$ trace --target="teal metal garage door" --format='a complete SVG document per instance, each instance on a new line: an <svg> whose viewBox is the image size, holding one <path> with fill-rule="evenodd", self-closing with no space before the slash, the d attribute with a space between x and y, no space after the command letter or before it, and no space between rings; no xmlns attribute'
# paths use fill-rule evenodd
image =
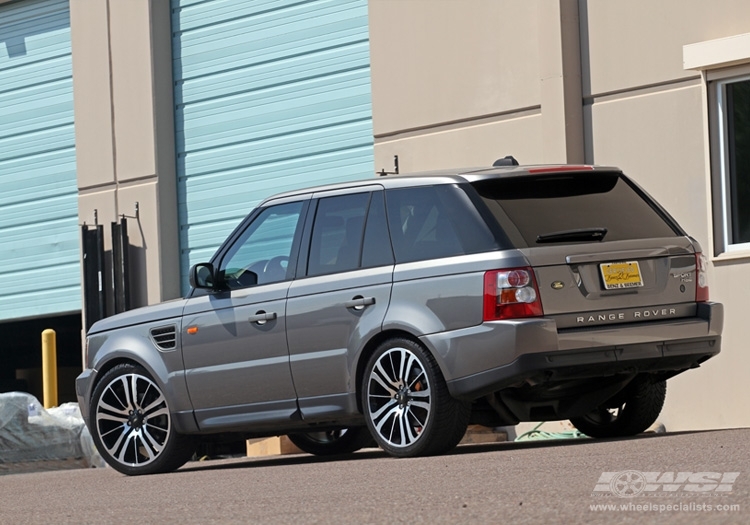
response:
<svg viewBox="0 0 750 525"><path fill-rule="evenodd" d="M172 0L172 11L176 138L183 283L190 264L209 259L222 240L261 199L276 192L312 185L374 176L368 20L366 0L216 0Z"/></svg>
<svg viewBox="0 0 750 525"><path fill-rule="evenodd" d="M76 177L69 9L68 0L24 0L0 5L0 262L0 320L76 311L81 309Z"/></svg>

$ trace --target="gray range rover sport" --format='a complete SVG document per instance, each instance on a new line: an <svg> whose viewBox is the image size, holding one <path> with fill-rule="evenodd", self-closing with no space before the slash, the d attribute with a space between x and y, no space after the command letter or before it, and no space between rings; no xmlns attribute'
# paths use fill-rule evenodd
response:
<svg viewBox="0 0 750 525"><path fill-rule="evenodd" d="M259 437L286 434L302 449L313 454L350 453L374 441L390 455L402 457L444 453L457 445L470 422L493 427L527 421L570 419L577 428L592 437L628 436L642 432L656 420L665 399L667 379L699 365L719 352L723 317L722 305L708 301L705 261L700 248L654 200L616 168L584 166L501 166L381 178L296 191L267 199L240 224L211 259L190 269L191 290L185 298L116 315L96 323L87 334L86 370L75 381L81 409L99 451L110 465L129 476L174 470L190 458L198 442L227 436Z"/></svg>

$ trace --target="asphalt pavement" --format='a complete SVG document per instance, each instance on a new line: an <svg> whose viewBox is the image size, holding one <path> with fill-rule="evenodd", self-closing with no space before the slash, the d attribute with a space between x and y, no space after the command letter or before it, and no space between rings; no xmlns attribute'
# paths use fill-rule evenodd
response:
<svg viewBox="0 0 750 525"><path fill-rule="evenodd" d="M653 434L618 440L560 440L461 446L451 454L430 458L394 459L375 449L333 459L303 455L232 459L192 462L171 474L127 478L111 469L85 469L0 476L0 524L47 523L219 523L344 524L567 523L682 523L750 523L750 429L712 431Z"/></svg>

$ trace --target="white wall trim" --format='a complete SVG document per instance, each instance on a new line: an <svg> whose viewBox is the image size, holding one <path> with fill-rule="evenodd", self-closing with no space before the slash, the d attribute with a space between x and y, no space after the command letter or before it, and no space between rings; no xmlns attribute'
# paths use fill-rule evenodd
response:
<svg viewBox="0 0 750 525"><path fill-rule="evenodd" d="M683 46L683 69L688 70L704 70L731 66L750 62L750 33L690 44Z"/></svg>

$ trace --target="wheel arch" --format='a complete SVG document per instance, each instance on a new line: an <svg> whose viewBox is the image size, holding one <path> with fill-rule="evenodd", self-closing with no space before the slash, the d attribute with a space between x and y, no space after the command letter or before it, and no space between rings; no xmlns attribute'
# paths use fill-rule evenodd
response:
<svg viewBox="0 0 750 525"><path fill-rule="evenodd" d="M360 413L363 413L364 409L361 398L364 371L371 356L382 343L390 339L399 338L404 338L412 341L422 346L430 353L437 363L443 375L445 376L444 364L440 356L430 344L412 333L402 329L389 329L380 332L373 336L365 345L359 355L356 366L355 373L355 389L357 408Z"/></svg>
<svg viewBox="0 0 750 525"><path fill-rule="evenodd" d="M106 373L116 366L126 363L141 366L167 397L170 410L181 432L193 432L197 430L192 413L192 405L188 392L181 352L178 344L174 350L164 351L157 349L148 337L139 337L130 328L96 335L95 347L96 351L90 364L91 368L96 371L91 384L88 395L92 396L95 389Z"/></svg>

